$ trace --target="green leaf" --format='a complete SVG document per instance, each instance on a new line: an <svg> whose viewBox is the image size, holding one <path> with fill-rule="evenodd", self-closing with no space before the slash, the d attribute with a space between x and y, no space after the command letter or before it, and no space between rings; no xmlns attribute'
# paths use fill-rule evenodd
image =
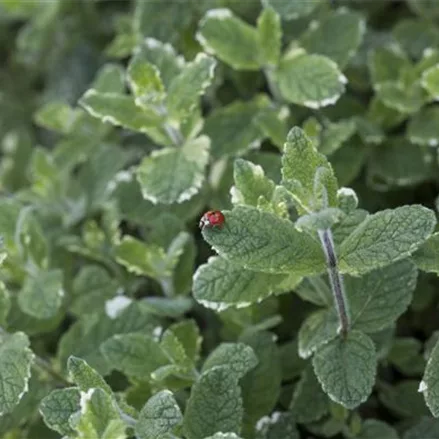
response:
<svg viewBox="0 0 439 439"><path fill-rule="evenodd" d="M189 356L181 340L177 336L174 332L171 327L166 330L162 336L160 346L167 359L171 361L176 366L178 371L184 373L192 373L194 368L194 363L193 359ZM156 376L152 375L154 379L157 379Z"/></svg>
<svg viewBox="0 0 439 439"><path fill-rule="evenodd" d="M345 10L341 10L330 15L322 21L313 22L313 23L300 39L300 44L308 53L315 53L329 57L338 64L343 69L358 49L362 41L366 28L365 22L359 14Z"/></svg>
<svg viewBox="0 0 439 439"><path fill-rule="evenodd" d="M2 390L0 393L0 415L11 412L28 390L28 384L31 374L31 365L35 356L29 348L29 341L27 337L24 333L18 332L11 335L0 335L0 387Z"/></svg>
<svg viewBox="0 0 439 439"><path fill-rule="evenodd" d="M168 360L159 344L151 337L140 333L139 333L131 333L127 334L121 334L115 335L106 341L101 345L101 349L112 369L119 370L127 376L147 381L151 379L151 373L158 368L168 364Z"/></svg>
<svg viewBox="0 0 439 439"><path fill-rule="evenodd" d="M424 271L439 274L439 233L435 233L429 237L425 243L421 245L417 251L413 255L413 259L416 264L418 268Z"/></svg>
<svg viewBox="0 0 439 439"><path fill-rule="evenodd" d="M198 361L201 347L202 338L200 334L200 330L196 322L192 319L187 319L173 324L168 328L175 336L182 346L185 352L185 355L193 362Z"/></svg>
<svg viewBox="0 0 439 439"><path fill-rule="evenodd" d="M269 138L271 142L281 150L282 150L285 139L288 133L288 125L289 110L287 106L283 106L278 109L269 107L259 112L255 119L255 123L264 134Z"/></svg>
<svg viewBox="0 0 439 439"><path fill-rule="evenodd" d="M297 422L306 424L320 420L324 416L329 413L329 401L328 397L323 391L321 386L316 377L313 369L310 364L302 373L301 378L294 391L293 397L289 408L294 415Z"/></svg>
<svg viewBox="0 0 439 439"><path fill-rule="evenodd" d="M63 134L68 134L71 130L79 114L77 110L76 111L68 105L59 101L53 101L46 104L37 111L34 117L37 124L47 129Z"/></svg>
<svg viewBox="0 0 439 439"><path fill-rule="evenodd" d="M275 11L281 15L281 17L287 20L296 19L300 17L304 17L312 13L317 6L321 3L321 0L314 0L303 2L286 2L283 0L263 0L262 3L266 6L270 6L275 9Z"/></svg>
<svg viewBox="0 0 439 439"><path fill-rule="evenodd" d="M398 136L386 139L380 147L376 149L370 158L367 173L368 183L379 190L387 190L388 188L413 186L431 178L432 170L429 151L410 142L406 139ZM415 139L411 138L412 142Z"/></svg>
<svg viewBox="0 0 439 439"><path fill-rule="evenodd" d="M407 430L403 435L403 439L420 439L433 438L439 435L439 420L425 417L423 417L418 423Z"/></svg>
<svg viewBox="0 0 439 439"><path fill-rule="evenodd" d="M54 390L41 401L40 408L40 412L46 425L64 436L74 435L74 432L69 424L69 419L71 415L80 410L80 391L75 387L69 387L71 388L58 389Z"/></svg>
<svg viewBox="0 0 439 439"><path fill-rule="evenodd" d="M236 377L227 366L218 366L204 372L198 381L193 385L190 397L187 403L184 419L184 430L188 439L202 439L219 431L239 433L241 426L243 412L241 391Z"/></svg>
<svg viewBox="0 0 439 439"><path fill-rule="evenodd" d="M260 68L259 45L259 38L257 30L233 14L229 9L223 8L209 10L201 21L197 35L197 39L206 51L216 55L219 59L237 70L257 70Z"/></svg>
<svg viewBox="0 0 439 439"><path fill-rule="evenodd" d="M232 195L232 202L235 204L245 204L254 206L258 205L259 198L262 197L269 202L272 199L275 188L274 182L265 176L263 168L248 161L241 159L236 159L234 162L234 178L235 186L231 189Z"/></svg>
<svg viewBox="0 0 439 439"><path fill-rule="evenodd" d="M423 377L422 381L419 387L419 391L423 393L424 398L427 405L434 417L439 417L439 378L438 374L439 354L439 342L437 342L434 347L431 353L426 366Z"/></svg>
<svg viewBox="0 0 439 439"><path fill-rule="evenodd" d="M389 352L388 359L391 364L402 373L407 376L412 376L421 375L424 373L426 362L421 352L423 345L419 340L409 337L398 337L394 342Z"/></svg>
<svg viewBox="0 0 439 439"><path fill-rule="evenodd" d="M182 148L167 148L159 150L154 150L150 156L144 158L137 169L136 175L141 188L144 199L148 200L155 204L158 203L170 204L175 203L181 203L191 198L199 192L204 180L204 173L209 157L210 139L206 136L201 136L196 139L188 141Z"/></svg>
<svg viewBox="0 0 439 439"><path fill-rule="evenodd" d="M274 412L271 417L267 416L260 419L257 424L256 429L257 430L256 439L276 439L280 438L297 439L301 439L295 423L295 419L292 413L286 412Z"/></svg>
<svg viewBox="0 0 439 439"><path fill-rule="evenodd" d="M377 332L391 325L400 315L404 313L412 301L413 293L416 287L417 281L417 270L415 265L409 260L404 260L393 264L381 269L371 271L360 278L347 276L345 278L345 284L347 299L349 304L352 327L359 330L372 333Z"/></svg>
<svg viewBox="0 0 439 439"><path fill-rule="evenodd" d="M58 360L61 365L66 364L68 357L72 355L83 359L103 376L107 375L111 370L111 366L106 359L100 349L101 344L116 334L124 334L128 333L141 332L145 334L150 334L158 324L157 318L148 312L143 310L141 305L136 302L132 302L115 316L111 316L103 311L87 315L73 324L63 335L58 346ZM81 343L77 342L81 339Z"/></svg>
<svg viewBox="0 0 439 439"><path fill-rule="evenodd" d="M163 390L152 396L147 402L142 409L135 427L136 436L140 439L167 439L173 437L172 433L173 429L182 423L183 417L180 409L172 393L168 390Z"/></svg>
<svg viewBox="0 0 439 439"><path fill-rule="evenodd" d="M99 388L103 390L110 395L112 395L112 391L110 387L99 373L87 364L87 362L79 358L72 356L70 356L67 363L67 367L69 375L69 379L76 384L81 391L85 392L92 388Z"/></svg>
<svg viewBox="0 0 439 439"><path fill-rule="evenodd" d="M261 60L261 64L266 65L276 66L279 62L282 40L282 32L280 16L270 7L268 7L263 9L257 20L257 28L259 40L259 47Z"/></svg>
<svg viewBox="0 0 439 439"><path fill-rule="evenodd" d="M408 123L407 134L411 142L420 145L425 145L435 147L439 145L439 109L436 107L429 107L423 109L412 117ZM439 97L439 90L438 95Z"/></svg>
<svg viewBox="0 0 439 439"><path fill-rule="evenodd" d="M217 366L228 366L237 379L240 379L244 376L258 364L258 360L252 348L242 343L222 343L212 351L203 364L202 373Z"/></svg>
<svg viewBox="0 0 439 439"><path fill-rule="evenodd" d="M147 109L136 106L132 98L122 94L111 92L100 92L94 89L89 89L82 97L79 102L91 115L115 126L120 126L131 130L149 134L151 128L157 127L162 121L163 117L156 112L150 107Z"/></svg>
<svg viewBox="0 0 439 439"><path fill-rule="evenodd" d="M88 439L109 439L109 432L113 432L112 439L126 439L124 425L121 419L117 408L110 395L100 388L92 388L86 392L81 392L80 402L81 410L72 415L69 420L70 425L76 430L80 437L85 437ZM113 435L116 430L120 434Z"/></svg>
<svg viewBox="0 0 439 439"><path fill-rule="evenodd" d="M332 340L337 336L337 331L339 327L339 322L336 313L332 310L320 310L311 314L301 325L298 335L298 351L301 358L309 358L313 353Z"/></svg>
<svg viewBox="0 0 439 439"><path fill-rule="evenodd" d="M374 439L378 438L395 439L400 439L395 429L389 425L382 421L373 419L368 419L361 425L361 430L359 434L356 438L361 439Z"/></svg>
<svg viewBox="0 0 439 439"><path fill-rule="evenodd" d="M368 65L372 83L375 87L380 84L390 81L397 81L399 78L402 71L410 66L410 62L408 58L397 45L390 45L392 46L377 47L370 51L368 57Z"/></svg>
<svg viewBox="0 0 439 439"><path fill-rule="evenodd" d="M242 154L248 150L259 146L262 140L263 136L257 123L258 115L268 106L268 101L266 97L257 95L254 99L244 102L237 100L228 105L212 111L206 118L204 129L205 134L211 139L211 149L213 157L218 158L222 158L231 155L238 155Z"/></svg>
<svg viewBox="0 0 439 439"><path fill-rule="evenodd" d="M211 257L206 264L200 265L194 275L193 292L194 298L205 307L213 309L219 312L231 307L241 308L261 301L273 293L276 289L276 286L286 277L283 275L267 273L248 270L236 264L221 257Z"/></svg>
<svg viewBox="0 0 439 439"><path fill-rule="evenodd" d="M145 105L147 108L149 104L157 104L164 100L165 95L164 86L161 80L160 73L157 67L147 61L141 52L140 52L131 59L127 69L127 77L130 87L136 98L135 101L137 105L141 107Z"/></svg>
<svg viewBox="0 0 439 439"><path fill-rule="evenodd" d="M212 436L210 436L204 439L242 439L242 438L234 433L225 433L220 432L216 433Z"/></svg>
<svg viewBox="0 0 439 439"><path fill-rule="evenodd" d="M375 378L377 362L374 344L368 336L358 331L351 331L345 338L339 337L324 346L316 352L313 358L313 366L318 379L324 390L332 400L340 404L349 409L355 408L367 399L371 393Z"/></svg>
<svg viewBox="0 0 439 439"><path fill-rule="evenodd" d="M298 105L302 105L309 108L316 109L334 104L344 92L345 88L346 79L339 69L336 63L325 56L319 55L298 54L284 57L281 61L276 75L279 88L282 95L287 101Z"/></svg>
<svg viewBox="0 0 439 439"><path fill-rule="evenodd" d="M224 211L225 223L221 230L215 230L211 228L205 228L202 232L204 239L223 257L229 261L249 269L271 273L294 273L298 275L315 273L321 271L324 265L323 256L319 243L309 236L296 230L291 222L284 220L273 214L261 211L252 207L244 206L237 206L231 211Z"/></svg>
<svg viewBox="0 0 439 439"><path fill-rule="evenodd" d="M397 208L392 210L387 209L367 217L351 234L342 244L340 250L340 269L344 272L356 275L362 274L376 268L380 268L409 256L426 241L433 231L436 224L436 217L432 211L420 205L411 205Z"/></svg>
<svg viewBox="0 0 439 439"><path fill-rule="evenodd" d="M213 79L216 62L212 57L207 56L203 53L199 53L193 62L187 64L179 75L173 79L169 87L166 101L169 114L171 118L178 121L183 120L191 114L198 104L199 98L211 84Z"/></svg>
<svg viewBox="0 0 439 439"><path fill-rule="evenodd" d="M93 88L98 91L104 93L123 93L125 89L125 82L124 71L121 65L107 63L97 72L96 77L92 84Z"/></svg>
<svg viewBox="0 0 439 439"><path fill-rule="evenodd" d="M7 327L6 323L9 312L11 308L11 300L9 292L6 288L5 284L2 282L0 282L0 326Z"/></svg>
<svg viewBox="0 0 439 439"><path fill-rule="evenodd" d="M282 159L282 182L284 186L292 192L294 198L298 204L300 213L309 212L319 210L323 207L337 207L337 193L338 185L331 166L324 155L318 152L310 139L306 135L302 129L295 127L289 132L284 148L284 153ZM327 195L320 198L316 190L317 183L323 185Z"/></svg>
<svg viewBox="0 0 439 439"><path fill-rule="evenodd" d="M247 430L252 429L256 422L263 416L268 415L275 406L279 396L282 376L282 371L280 361L280 352L274 340L273 334L264 331L246 334L242 334L239 341L244 343L252 348L258 359L258 363L255 368L251 369L240 381L242 388L245 414L244 417L244 426ZM251 434L242 434L247 438Z"/></svg>
<svg viewBox="0 0 439 439"><path fill-rule="evenodd" d="M431 99L437 100L439 96L439 64L438 64L426 70L422 75L421 83L423 87L429 94Z"/></svg>
<svg viewBox="0 0 439 439"><path fill-rule="evenodd" d="M341 120L335 123L329 123L325 124L325 128L321 136L321 140L318 149L322 154L329 155L333 154L337 150L344 145L344 143L350 139L354 134L356 130L357 126L356 122L352 117L351 119Z"/></svg>
<svg viewBox="0 0 439 439"><path fill-rule="evenodd" d="M307 231L311 234L319 230L325 230L332 227L341 221L346 216L344 212L340 209L336 208L325 208L317 212L305 215L303 215L297 220L295 224L296 228L300 231Z"/></svg>
<svg viewBox="0 0 439 439"><path fill-rule="evenodd" d="M49 271L40 271L34 276L30 275L26 280L18 296L18 303L22 311L29 315L39 319L48 319L55 316L59 310L62 304L64 295L63 282L63 274L61 270L53 270Z"/></svg>
<svg viewBox="0 0 439 439"><path fill-rule="evenodd" d="M376 86L376 96L388 107L406 115L414 113L420 110L422 106L426 103L426 92L416 82L413 86L408 86L401 82L386 81Z"/></svg>
<svg viewBox="0 0 439 439"><path fill-rule="evenodd" d="M160 73L160 76L166 89L169 87L174 78L178 76L184 66L184 58L177 55L173 46L168 43L164 43L154 38L146 37L137 48L138 51L136 56L140 57L149 63L155 66Z"/></svg>

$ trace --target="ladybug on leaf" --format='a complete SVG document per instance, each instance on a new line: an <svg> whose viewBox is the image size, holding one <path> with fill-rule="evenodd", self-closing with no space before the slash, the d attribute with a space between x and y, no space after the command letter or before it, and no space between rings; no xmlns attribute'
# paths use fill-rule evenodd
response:
<svg viewBox="0 0 439 439"><path fill-rule="evenodd" d="M200 229L204 229L205 227L210 228L217 229L221 229L223 226L225 221L225 217L221 211L207 211L201 218L199 224Z"/></svg>

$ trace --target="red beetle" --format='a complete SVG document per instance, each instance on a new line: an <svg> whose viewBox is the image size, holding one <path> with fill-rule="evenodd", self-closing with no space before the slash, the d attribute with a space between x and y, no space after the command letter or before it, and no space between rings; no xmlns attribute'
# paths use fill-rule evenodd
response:
<svg viewBox="0 0 439 439"><path fill-rule="evenodd" d="M221 211L207 211L201 218L199 224L200 229L204 229L204 227L215 228L219 228L220 230L223 226L225 221L225 217Z"/></svg>

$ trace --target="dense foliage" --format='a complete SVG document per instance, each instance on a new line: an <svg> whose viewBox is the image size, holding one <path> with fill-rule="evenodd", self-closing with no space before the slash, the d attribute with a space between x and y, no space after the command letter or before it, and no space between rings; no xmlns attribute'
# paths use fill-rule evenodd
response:
<svg viewBox="0 0 439 439"><path fill-rule="evenodd" d="M0 437L7 439L42 438L131 439L251 439L350 438L423 439L439 437L439 242L436 216L439 203L439 3L435 0L378 1L344 0L119 0L0 0L0 233L2 240L0 280ZM223 212L204 216L199 230L199 220L207 210Z"/></svg>

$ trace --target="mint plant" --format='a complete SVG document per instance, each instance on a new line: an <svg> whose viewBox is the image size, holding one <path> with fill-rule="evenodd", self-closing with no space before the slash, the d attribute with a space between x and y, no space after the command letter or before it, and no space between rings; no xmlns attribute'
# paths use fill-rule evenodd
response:
<svg viewBox="0 0 439 439"><path fill-rule="evenodd" d="M0 438L175 439L426 438L439 437L439 417L437 296L439 268L438 185L439 6L433 1L378 2L253 0L242 2L210 0L96 2L0 0L0 200Z"/></svg>

